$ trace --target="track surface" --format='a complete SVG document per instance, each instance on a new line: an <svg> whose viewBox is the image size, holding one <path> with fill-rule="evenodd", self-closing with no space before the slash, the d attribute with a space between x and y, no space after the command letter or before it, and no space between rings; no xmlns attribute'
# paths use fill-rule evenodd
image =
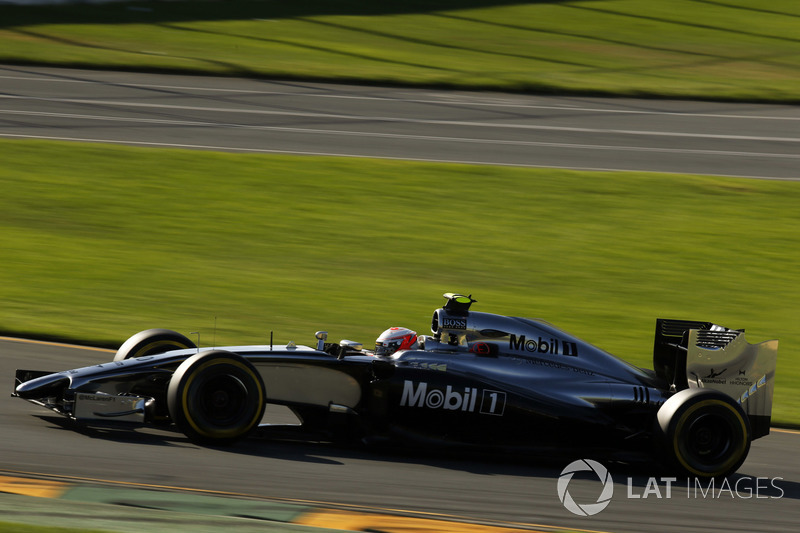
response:
<svg viewBox="0 0 800 533"><path fill-rule="evenodd" d="M648 488L649 475L608 464L615 483L614 496L608 508L592 517L577 517L566 510L557 497L557 479L566 461L550 461L517 463L486 458L451 458L385 454L336 448L327 445L276 443L252 440L224 450L197 447L178 434L142 429L131 431L72 430L43 409L7 395L0 395L0 426L4 435L0 444L0 470L107 480L129 483L190 488L239 493L268 499L273 498L362 506L369 509L401 510L485 521L558 527L620 532L794 531L800 520L800 463L797 458L800 433L777 432L755 442L739 477L731 478L729 491L718 485L705 496L693 489L688 492L684 481L674 482L670 498L666 498L666 484ZM9 393L15 368L62 370L110 360L112 353L75 347L0 339L0 376L6 376ZM568 488L579 503L594 503L601 491L597 478L573 479Z"/></svg>
<svg viewBox="0 0 800 533"><path fill-rule="evenodd" d="M320 154L562 168L651 171L789 179L800 179L800 107L793 106L617 99L540 97L519 95L327 85L316 84L0 66L0 137L63 139L248 152Z"/></svg>

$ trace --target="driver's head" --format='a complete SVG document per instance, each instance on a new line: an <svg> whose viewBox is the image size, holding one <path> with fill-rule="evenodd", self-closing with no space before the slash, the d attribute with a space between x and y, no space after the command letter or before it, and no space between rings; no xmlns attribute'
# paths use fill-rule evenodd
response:
<svg viewBox="0 0 800 533"><path fill-rule="evenodd" d="M375 355L382 356L388 356L393 354L398 351L404 350L415 349L419 346L416 332L406 328L400 327L393 327L384 331L376 340Z"/></svg>

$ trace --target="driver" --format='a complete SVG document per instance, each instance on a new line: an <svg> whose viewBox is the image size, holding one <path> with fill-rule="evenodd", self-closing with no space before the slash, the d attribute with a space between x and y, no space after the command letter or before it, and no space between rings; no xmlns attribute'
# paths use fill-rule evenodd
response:
<svg viewBox="0 0 800 533"><path fill-rule="evenodd" d="M376 356L389 356L400 350L418 349L419 345L416 332L404 327L391 327L383 332L376 340L375 353Z"/></svg>

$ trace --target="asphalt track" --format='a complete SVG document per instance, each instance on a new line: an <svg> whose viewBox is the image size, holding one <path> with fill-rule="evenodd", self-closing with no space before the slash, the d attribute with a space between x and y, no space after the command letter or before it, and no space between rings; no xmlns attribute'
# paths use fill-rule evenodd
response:
<svg viewBox="0 0 800 533"><path fill-rule="evenodd" d="M800 433L777 431L753 443L748 460L727 486L720 482L711 488L681 479L670 484L660 478L650 481L650 473L617 465L607 465L614 481L614 493L607 508L595 516L581 517L568 512L558 498L557 483L566 461L549 459L519 461L508 458L474 457L447 457L425 454L380 453L321 444L282 443L250 440L225 449L203 448L190 443L180 434L149 429L125 430L71 429L61 417L50 416L46 410L7 395L0 395L0 475L27 475L78 482L87 480L110 482L124 488L178 488L238 495L246 499L342 508L387 514L399 513L425 519L444 519L539 531L566 529L617 532L767 532L794 531L800 520L800 462L797 458ZM0 376L6 376L10 394L14 369L64 370L109 360L113 355L108 351L4 338L0 340ZM580 504L595 503L602 487L596 476L575 477L569 484L569 493ZM437 531L467 529L443 526ZM385 526L384 531L402 531Z"/></svg>
<svg viewBox="0 0 800 533"><path fill-rule="evenodd" d="M560 97L330 85L308 83L69 70L0 65L0 138L57 139L242 152L308 154L581 169L650 171L800 180L800 106L645 100Z"/></svg>

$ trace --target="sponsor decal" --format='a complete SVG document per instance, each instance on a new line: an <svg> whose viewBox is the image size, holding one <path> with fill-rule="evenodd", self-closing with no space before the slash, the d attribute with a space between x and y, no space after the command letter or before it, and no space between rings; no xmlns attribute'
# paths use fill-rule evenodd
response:
<svg viewBox="0 0 800 533"><path fill-rule="evenodd" d="M448 329L467 330L467 318L462 318L444 317L441 324L444 329Z"/></svg>
<svg viewBox="0 0 800 533"><path fill-rule="evenodd" d="M497 348L493 345L486 343L482 342L478 342L471 345L469 351L472 353L479 355L495 355L497 352Z"/></svg>
<svg viewBox="0 0 800 533"><path fill-rule="evenodd" d="M408 367L426 370L434 370L444 372L446 372L447 368L447 364L443 363L432 363L424 362L412 361L408 363Z"/></svg>
<svg viewBox="0 0 800 533"><path fill-rule="evenodd" d="M759 380L751 385L749 389L745 390L744 392L737 401L737 403L741 404L756 393L760 389L767 384L766 375L763 375Z"/></svg>
<svg viewBox="0 0 800 533"><path fill-rule="evenodd" d="M519 365L540 366L566 371L570 371L588 376L594 376L596 372L589 370L555 361L536 358L531 358L515 356L511 356L510 359Z"/></svg>
<svg viewBox="0 0 800 533"><path fill-rule="evenodd" d="M727 368L719 372L715 372L713 368L710 371L709 375L702 379L710 379L715 378L721 375L727 371Z"/></svg>
<svg viewBox="0 0 800 533"><path fill-rule="evenodd" d="M440 409L448 411L475 412L488 415L503 416L506 402L506 393L501 391L473 388L475 387L457 388L447 385L444 389L431 387L427 382L416 382L405 380L399 406L433 409Z"/></svg>
<svg viewBox="0 0 800 533"><path fill-rule="evenodd" d="M77 399L81 401L111 402L115 402L117 397L105 395L85 394L79 394Z"/></svg>
<svg viewBox="0 0 800 533"><path fill-rule="evenodd" d="M556 355L574 356L578 357L578 350L577 343L553 338L545 339L541 337L528 339L525 335L516 336L515 334L510 334L509 349L517 351L525 351L533 353L544 353Z"/></svg>

